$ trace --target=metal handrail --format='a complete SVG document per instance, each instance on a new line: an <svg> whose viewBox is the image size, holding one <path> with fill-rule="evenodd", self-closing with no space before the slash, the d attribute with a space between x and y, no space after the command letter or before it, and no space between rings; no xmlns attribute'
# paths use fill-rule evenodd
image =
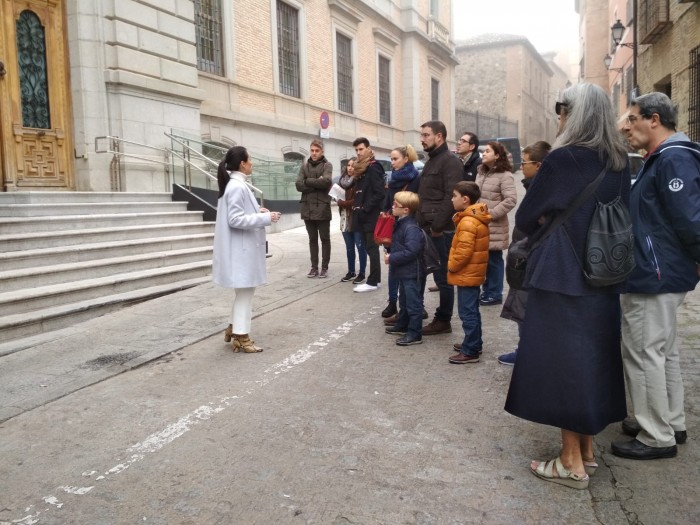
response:
<svg viewBox="0 0 700 525"><path fill-rule="evenodd" d="M176 135L172 133L165 132L164 134L172 140L185 148L188 152L192 152L198 157L218 169L218 163L192 147L189 144L190 139ZM194 167L209 178L218 183L218 179L210 173L195 164L188 158L171 149L172 154L180 159L191 168ZM261 206L263 206L264 199L262 190L254 186L246 181L245 183L254 193L258 193L260 196ZM188 173L189 177L189 186L191 189L191 173ZM186 143L179 139L184 139L188 142Z"/></svg>
<svg viewBox="0 0 700 525"><path fill-rule="evenodd" d="M217 177L195 163L189 157L192 153L201 160L217 169L218 163L189 145L190 139L172 133L164 132L167 137L184 148L188 155L188 157L172 149L158 147L109 135L95 137L95 153L110 153L114 156L110 164L111 187L116 191L122 190L119 175L121 168L120 159L124 157L160 164L164 167L165 172L170 180L170 174L171 158L179 158L183 163L187 176L187 187L180 186L193 196L191 170L193 168L213 181L218 182ZM120 144L129 144L162 152L163 156L158 158L121 151ZM247 186L255 193L259 195L261 206L264 206L264 192L246 181ZM109 139L111 146L100 150L99 141Z"/></svg>

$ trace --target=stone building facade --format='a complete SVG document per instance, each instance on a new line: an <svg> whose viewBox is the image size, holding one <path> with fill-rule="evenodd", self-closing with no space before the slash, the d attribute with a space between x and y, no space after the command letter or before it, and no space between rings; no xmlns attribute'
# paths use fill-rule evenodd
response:
<svg viewBox="0 0 700 525"><path fill-rule="evenodd" d="M665 0L659 2L668 8L667 20L648 20L649 10L658 8L646 0L638 0L638 6L638 68L637 80L641 94L659 90L669 95L678 107L678 128L688 133L692 140L700 142L700 2L680 2Z"/></svg>
<svg viewBox="0 0 700 525"><path fill-rule="evenodd" d="M581 80L596 82L611 92L613 102L620 117L624 117L635 94L642 94L657 91L667 93L678 107L678 128L688 133L693 140L700 141L700 1L694 0L576 0L576 8L581 17L582 53ZM611 27L619 20L624 27L619 45L614 44L611 34ZM609 68L605 75L605 81L601 83L597 67L602 64L609 54ZM593 38L585 38L584 27L596 32Z"/></svg>
<svg viewBox="0 0 700 525"><path fill-rule="evenodd" d="M546 59L542 57L525 37L512 35L483 35L457 44L455 52L460 63L455 70L455 105L459 110L476 111L491 115L500 115L510 120L518 121L519 139L522 146L538 140L553 141L557 128L556 116L553 111L553 104L559 91L563 89L568 79L559 75L561 70L557 67L557 76Z"/></svg>
<svg viewBox="0 0 700 525"><path fill-rule="evenodd" d="M167 149L171 142L163 133L172 131L224 146L245 145L254 155L279 160L306 157L310 141L321 133L321 114L327 113L326 155L335 164L352 153L351 140L366 135L380 154L404 143L418 144L420 123L438 117L451 129L454 110L454 47L450 33L452 10L451 0L283 0L1 0L5 75L0 83L0 186L7 191L29 189L169 191L168 177L157 162L134 157L124 158L116 176L112 156L96 153L96 137L120 137L126 149L133 143ZM23 121L22 108L31 106L23 97L19 46L41 59L41 47L31 43L36 30L45 32L46 44L43 90L34 99L45 100L47 117L43 122ZM156 148L147 154L157 161L162 151Z"/></svg>

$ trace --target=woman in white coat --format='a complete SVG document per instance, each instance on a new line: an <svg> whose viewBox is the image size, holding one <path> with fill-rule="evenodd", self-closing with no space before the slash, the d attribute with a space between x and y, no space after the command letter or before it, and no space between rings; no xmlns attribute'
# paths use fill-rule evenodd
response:
<svg viewBox="0 0 700 525"><path fill-rule="evenodd" d="M225 157L219 165L217 174L219 189L219 194L213 253L213 281L220 286L234 289L235 293L229 325L225 332L225 342L233 340L232 347L234 352L242 351L247 353L262 352L262 348L255 346L249 335L252 316L252 300L256 287L266 283L266 236L265 227L279 220L281 214L260 207L246 181L252 172L252 162L245 147L236 146L229 149Z"/></svg>

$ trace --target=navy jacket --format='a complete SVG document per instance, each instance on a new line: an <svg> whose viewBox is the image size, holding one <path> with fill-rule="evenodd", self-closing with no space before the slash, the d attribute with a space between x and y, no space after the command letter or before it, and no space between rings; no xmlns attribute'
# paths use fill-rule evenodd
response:
<svg viewBox="0 0 700 525"><path fill-rule="evenodd" d="M372 161L363 176L356 184L356 191L352 211L352 231L357 232L373 232L382 207L385 196L384 177L384 172L380 164L375 161Z"/></svg>
<svg viewBox="0 0 700 525"><path fill-rule="evenodd" d="M416 219L412 216L407 216L396 221L392 239L391 251L389 261L391 268L392 276L398 279L405 279L418 278L422 276L422 266L421 261L422 253L425 243L425 238L418 225Z"/></svg>
<svg viewBox="0 0 700 525"><path fill-rule="evenodd" d="M635 240L635 254L636 268L627 280L626 291L632 293L654 294L687 292L694 289L698 282L697 266L700 262L700 145L689 141L684 133L676 133L663 142L646 160L632 188L630 200L630 209Z"/></svg>
<svg viewBox="0 0 700 525"><path fill-rule="evenodd" d="M600 202L609 203L620 194L623 202L628 203L631 182L629 167L621 171L608 171L593 196L568 218L566 222L549 235L529 256L525 284L529 287L575 296L622 292L622 285L598 288L592 287L585 282L579 260L583 262L588 229L594 211L597 197ZM563 212L575 199L599 174L604 166L597 151L578 146L569 146L550 151L527 192L516 214L516 227L530 237L533 243L542 227L539 223L540 217L545 217L547 225L556 214Z"/></svg>
<svg viewBox="0 0 700 525"><path fill-rule="evenodd" d="M482 162L482 159L477 149L472 154L468 161L463 166L464 173L463 174L463 180L468 181L475 182L478 169Z"/></svg>

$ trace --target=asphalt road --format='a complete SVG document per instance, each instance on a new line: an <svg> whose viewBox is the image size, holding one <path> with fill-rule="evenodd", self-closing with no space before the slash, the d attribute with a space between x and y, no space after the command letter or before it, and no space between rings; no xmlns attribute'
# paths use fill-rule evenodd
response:
<svg viewBox="0 0 700 525"><path fill-rule="evenodd" d="M229 307L228 294L209 285L137 306L83 325L63 338L0 359L0 391L5 398L21 393L27 407L0 424L0 524L454 524L479 523L668 524L700 523L699 455L700 341L698 291L690 295L682 310L680 330L689 437L676 458L642 463L610 456L610 439L619 439L619 424L610 427L595 439L600 466L587 491L576 491L539 480L528 471L529 460L556 458L560 444L558 430L520 420L502 411L512 368L497 364L496 356L513 348L517 336L516 325L499 317L500 307L483 308L485 349L480 364L451 366L447 360L459 335L459 324L453 320L453 334L426 337L423 345L401 348L385 333L379 313L385 305L386 287L375 293L353 294L351 284L337 282L345 272L343 239L335 232L330 279L307 279L306 233L299 229L270 236L270 284L257 293L253 336L265 350L262 354L233 354L221 335ZM31 402L40 399L41 380L54 387L53 401ZM21 382L21 365L32 370L22 387L7 387ZM131 353L131 362L110 363L109 357ZM435 308L438 294L427 294L428 311ZM69 364L60 374L61 347ZM61 376L86 376L61 383Z"/></svg>

